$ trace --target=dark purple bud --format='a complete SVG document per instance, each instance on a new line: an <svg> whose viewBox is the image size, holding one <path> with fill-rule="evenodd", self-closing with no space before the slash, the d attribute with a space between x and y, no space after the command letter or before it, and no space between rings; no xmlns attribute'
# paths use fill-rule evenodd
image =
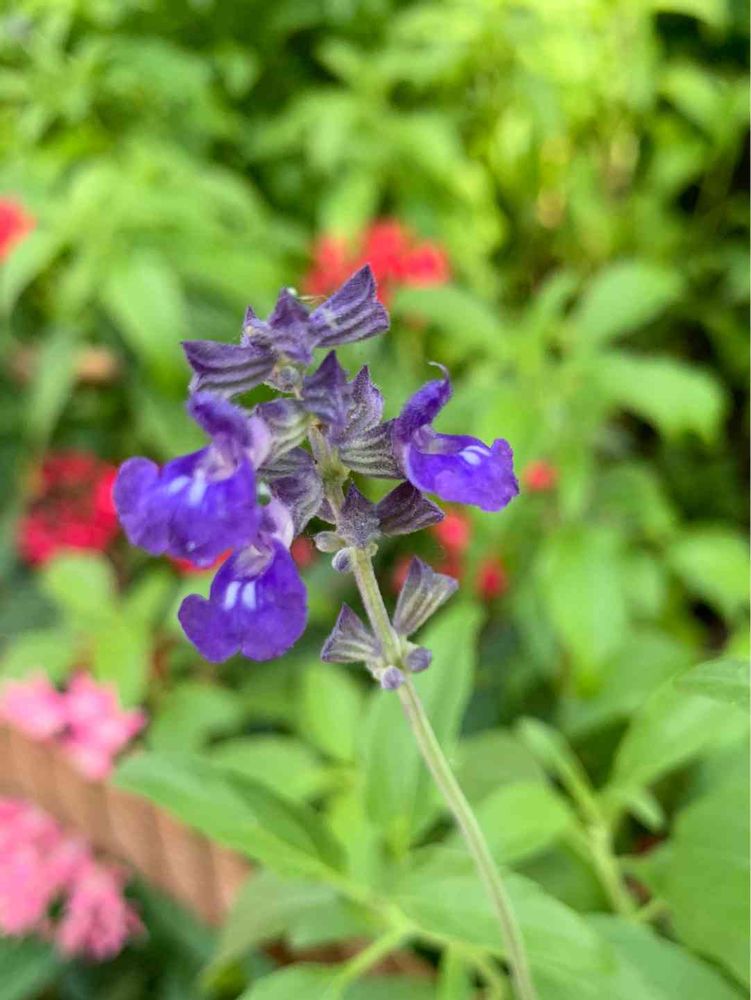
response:
<svg viewBox="0 0 751 1000"><path fill-rule="evenodd" d="M368 500L363 495L354 485L350 486L340 513L337 525L339 533L346 542L358 548L364 548L378 536L378 519L375 505Z"/></svg>
<svg viewBox="0 0 751 1000"><path fill-rule="evenodd" d="M348 429L339 447L339 455L344 465L355 472L377 478L402 478L403 474L395 454L391 429L391 422L375 426L358 437L350 437Z"/></svg>
<svg viewBox="0 0 751 1000"><path fill-rule="evenodd" d="M381 532L387 535L400 535L417 531L443 520L444 514L436 504L426 498L410 483L406 482L401 484L384 497L375 507Z"/></svg>
<svg viewBox="0 0 751 1000"><path fill-rule="evenodd" d="M191 388L196 391L209 390L226 396L230 396L246 392L263 382L269 377L276 361L274 352L269 346L261 343L247 343L233 345L209 341L185 341L182 345L188 362L194 373Z"/></svg>
<svg viewBox="0 0 751 1000"><path fill-rule="evenodd" d="M401 636L409 636L420 628L431 616L457 589L459 583L452 577L439 573L415 556L410 565L407 577L398 598L393 623L396 630Z"/></svg>
<svg viewBox="0 0 751 1000"><path fill-rule="evenodd" d="M396 666L389 666L380 674L379 679L382 689L387 690L395 690L402 686L405 680L403 673Z"/></svg>
<svg viewBox="0 0 751 1000"><path fill-rule="evenodd" d="M353 565L351 551L347 548L342 548L334 554L332 558L332 566L334 570L342 574L346 574L352 572Z"/></svg>
<svg viewBox="0 0 751 1000"><path fill-rule="evenodd" d="M380 657L380 648L376 639L354 611L345 604L343 604L333 630L324 644L321 654L321 659L326 662L350 663L372 661Z"/></svg>
<svg viewBox="0 0 751 1000"><path fill-rule="evenodd" d="M383 396L371 379L368 367L364 365L350 384L350 401L347 419L347 427L348 435L357 438L376 427L381 422L383 411Z"/></svg>
<svg viewBox="0 0 751 1000"><path fill-rule="evenodd" d="M310 320L307 310L290 289L286 288L280 291L275 307L266 324L257 322L253 317L249 324L252 328L257 329L263 338L268 337L276 352L302 364L308 364L312 358L312 338Z"/></svg>
<svg viewBox="0 0 751 1000"><path fill-rule="evenodd" d="M320 531L313 538L314 543L319 551L327 553L334 553L338 551L342 548L343 542L339 535L331 531Z"/></svg>
<svg viewBox="0 0 751 1000"><path fill-rule="evenodd" d="M422 672L430 666L433 656L432 652L426 648L422 647L413 647L405 657L405 664L410 671L414 673Z"/></svg>
<svg viewBox="0 0 751 1000"><path fill-rule="evenodd" d="M292 393L297 390L302 386L303 377L300 370L290 365L283 365L274 371L268 380L275 388L284 393Z"/></svg>
<svg viewBox="0 0 751 1000"><path fill-rule="evenodd" d="M337 434L343 430L346 418L349 392L345 373L338 361L335 352L331 350L316 372L304 379L302 397L305 408L316 416Z"/></svg>
<svg viewBox="0 0 751 1000"><path fill-rule="evenodd" d="M272 401L259 404L256 408L256 413L268 426L271 436L271 445L269 457L269 462L273 461L301 443L307 435L310 419L301 402L291 399L277 399Z"/></svg>
<svg viewBox="0 0 751 1000"><path fill-rule="evenodd" d="M310 317L310 327L318 347L329 347L361 340L371 337L387 330L389 326L388 313L376 297L376 282L370 266L366 265L350 278L329 298L314 310Z"/></svg>

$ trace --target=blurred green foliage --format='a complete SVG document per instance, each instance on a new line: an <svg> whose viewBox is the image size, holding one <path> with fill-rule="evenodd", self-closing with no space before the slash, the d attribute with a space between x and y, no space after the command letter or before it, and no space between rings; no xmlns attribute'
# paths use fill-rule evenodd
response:
<svg viewBox="0 0 751 1000"><path fill-rule="evenodd" d="M503 559L509 591L483 614L465 602L436 624L437 661L424 679L425 694L500 859L518 872L511 885L544 999L725 1000L747 979L743 863L745 677L736 660L747 653L746 455L747 451L747 12L741 0L294 0L179 3L175 0L19 0L0 22L0 192L21 199L37 226L0 267L3 328L0 450L6 578L0 622L6 674L44 666L57 678L83 656L130 701L146 697L152 712L151 756L126 764L122 780L269 866L242 898L205 982L232 996L246 981L238 956L282 932L297 946L382 932L378 912L336 884L353 882L401 906L425 952L443 952L436 990L406 980L405 997L466 998L498 947L484 901L428 787L394 705L345 670L319 664L316 649L348 587L319 560L308 572L313 620L308 641L280 664L209 671L179 638L170 609L183 590L207 585L177 580L120 546L112 557L66 557L36 575L15 564L12 538L30 470L47 447L79 446L116 460L138 451L169 458L197 441L182 409L187 377L178 342L185 337L233 338L247 302L264 310L280 286L300 280L317 233L354 237L376 216L393 216L446 246L455 273L451 285L396 292L391 333L366 351L393 413L437 358L452 366L456 392L442 429L511 440L520 470L542 458L558 469L556 490L520 496L502 516L474 515L466 588L488 552ZM620 864L658 899L657 932L606 911L612 864ZM247 1000L318 996L340 973L302 966L258 981ZM82 359L91 347L106 347L115 373L104 381L81 378ZM347 998L397 997L398 983L361 980ZM93 977L71 972L60 996L99 998ZM200 995L175 972L148 996ZM145 997L144 976L119 980L117 998ZM663 841L656 852L633 858L647 830ZM216 812L235 809L239 833Z"/></svg>

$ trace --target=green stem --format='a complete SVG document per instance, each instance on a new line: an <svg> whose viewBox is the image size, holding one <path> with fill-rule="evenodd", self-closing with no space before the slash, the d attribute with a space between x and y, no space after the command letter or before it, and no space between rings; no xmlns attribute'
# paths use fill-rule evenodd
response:
<svg viewBox="0 0 751 1000"><path fill-rule="evenodd" d="M618 861L613 851L610 832L607 826L603 823L590 827L588 834L591 857L601 883L615 912L627 918L633 918L636 911L635 902L624 883Z"/></svg>
<svg viewBox="0 0 751 1000"><path fill-rule="evenodd" d="M506 890L476 817L460 786L438 741L411 679L408 674L406 681L399 689L399 694L416 741L431 774L453 814L496 912L519 1000L536 1000L524 943ZM371 624L389 661L396 666L401 662L400 641L393 628L374 573L371 557L365 549L353 550L353 568L356 581Z"/></svg>
<svg viewBox="0 0 751 1000"><path fill-rule="evenodd" d="M370 944L351 959L336 978L334 988L337 996L341 995L347 987L358 979L379 962L397 949L401 943L405 935L403 930L399 929L385 934Z"/></svg>

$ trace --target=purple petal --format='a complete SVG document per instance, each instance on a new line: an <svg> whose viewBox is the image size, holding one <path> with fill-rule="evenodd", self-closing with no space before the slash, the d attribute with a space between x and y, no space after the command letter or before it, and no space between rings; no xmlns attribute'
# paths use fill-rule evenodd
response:
<svg viewBox="0 0 751 1000"><path fill-rule="evenodd" d="M198 565L208 565L229 548L247 545L255 539L259 522L254 471L246 457L228 465L225 458L212 446L172 461L162 469L145 459L131 459L121 468L115 488L115 500L119 516L130 541L156 555L165 553L190 560Z"/></svg>
<svg viewBox="0 0 751 1000"><path fill-rule="evenodd" d="M236 442L240 448L250 445L251 427L247 413L222 397L211 392L199 391L192 394L187 403L188 413L208 435L214 438L228 439Z"/></svg>
<svg viewBox="0 0 751 1000"><path fill-rule="evenodd" d="M394 432L397 439L403 442L409 441L419 429L432 422L451 397L452 392L450 380L446 378L428 382L407 401L400 415L395 421Z"/></svg>
<svg viewBox="0 0 751 1000"><path fill-rule="evenodd" d="M194 373L193 390L209 390L229 396L248 391L267 379L275 365L275 355L268 345L260 343L247 343L236 345L197 340L182 342L183 350Z"/></svg>
<svg viewBox="0 0 751 1000"><path fill-rule="evenodd" d="M295 564L285 547L276 542L269 560L259 566L257 553L247 550L232 557L222 566L213 582L208 600L193 594L184 601L179 613L180 621L188 637L207 659L219 662L239 651L251 659L261 661L278 657L293 645L304 631L307 617L306 593Z"/></svg>
<svg viewBox="0 0 751 1000"><path fill-rule="evenodd" d="M154 511L153 499L160 475L160 469L155 463L145 458L135 457L122 464L118 472L113 491L113 498L119 519L130 542L153 554L161 554L166 550L168 543L168 533L166 519L158 515L159 511Z"/></svg>
<svg viewBox="0 0 751 1000"><path fill-rule="evenodd" d="M370 266L366 264L350 278L329 298L312 312L310 319L310 325L318 347L328 347L365 339L386 331L389 326L389 318L386 310L376 297L376 282Z"/></svg>
<svg viewBox="0 0 751 1000"><path fill-rule="evenodd" d="M513 469L513 455L510 445L502 439L495 440L491 448L472 436L432 434L425 442L407 444L403 451L402 457L407 477L418 489L434 493L445 500L476 505L485 511L498 511L507 505L520 491Z"/></svg>

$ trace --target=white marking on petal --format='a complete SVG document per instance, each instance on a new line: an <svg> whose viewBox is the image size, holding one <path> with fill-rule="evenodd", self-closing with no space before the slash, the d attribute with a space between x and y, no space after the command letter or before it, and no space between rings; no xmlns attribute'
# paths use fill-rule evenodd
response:
<svg viewBox="0 0 751 1000"><path fill-rule="evenodd" d="M256 594L256 581L250 581L243 587L242 596L242 602L245 607L250 610L255 610L257 605Z"/></svg>
<svg viewBox="0 0 751 1000"><path fill-rule="evenodd" d="M194 479L190 487L187 498L188 505L194 507L198 506L201 502L205 494L208 485L206 481L202 479Z"/></svg>
<svg viewBox="0 0 751 1000"><path fill-rule="evenodd" d="M473 445L465 448L459 452L459 456L472 466L479 466L484 458L488 456L489 452L484 446Z"/></svg>
<svg viewBox="0 0 751 1000"><path fill-rule="evenodd" d="M225 610L231 610L237 602L239 591L241 586L240 582L235 580L228 585L223 602L223 606Z"/></svg>
<svg viewBox="0 0 751 1000"><path fill-rule="evenodd" d="M184 489L186 485L190 482L190 478L187 476L179 476L169 483L166 490L168 495L174 495Z"/></svg>

